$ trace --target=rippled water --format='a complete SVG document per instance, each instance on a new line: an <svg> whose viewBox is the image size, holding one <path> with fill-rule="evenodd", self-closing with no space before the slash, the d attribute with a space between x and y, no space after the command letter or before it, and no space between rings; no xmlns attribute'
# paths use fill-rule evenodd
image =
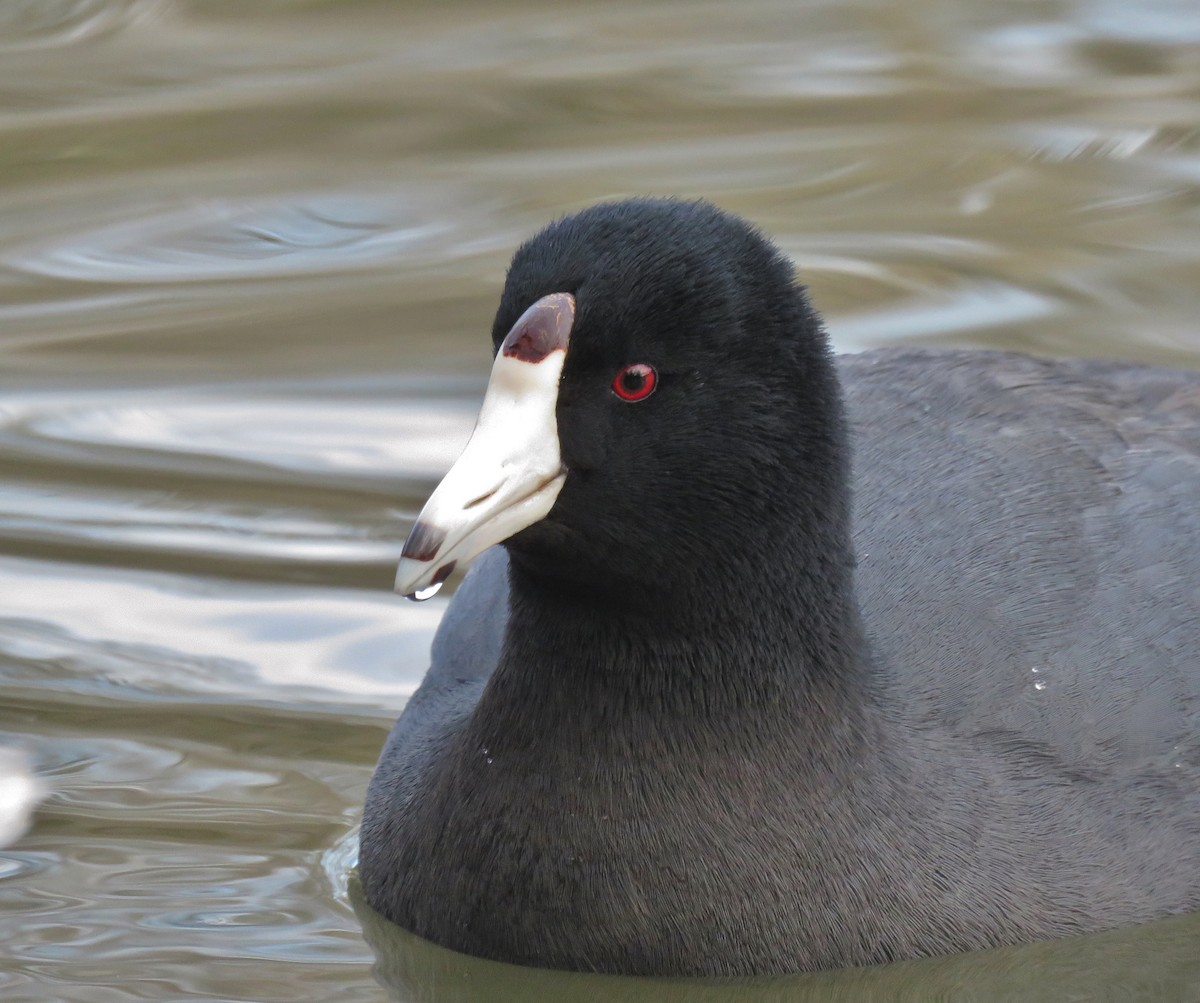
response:
<svg viewBox="0 0 1200 1003"><path fill-rule="evenodd" d="M2 740L25 748L52 790L27 834L0 855L0 998L7 1000L467 1000L1200 999L1200 925L1190 919L1088 940L871 971L723 987L539 974L457 958L367 921L383 989L346 885L362 793L385 730L418 680L443 602L404 604L390 593L394 562L415 507L468 435L488 364L487 330L509 252L550 217L602 197L637 192L704 195L761 223L796 259L843 350L897 342L1001 345L1062 354L1114 354L1200 367L1200 6L1192 0L1088 0L619 3L566 9L547 3L393 3L382 0L12 0L0 5L0 705Z"/></svg>

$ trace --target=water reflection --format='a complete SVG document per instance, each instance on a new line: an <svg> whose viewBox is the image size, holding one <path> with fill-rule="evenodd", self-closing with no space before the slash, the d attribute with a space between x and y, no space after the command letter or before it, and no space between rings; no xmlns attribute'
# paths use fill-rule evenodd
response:
<svg viewBox="0 0 1200 1003"><path fill-rule="evenodd" d="M8 684L23 683L64 695L97 693L137 700L148 694L219 695L234 702L285 699L321 702L336 694L338 704L362 703L385 712L399 708L418 682L432 634L445 606L438 602L401 608L388 588L362 592L297 585L282 590L252 583L9 558L0 569L0 589L6 597L0 620L0 652Z"/></svg>
<svg viewBox="0 0 1200 1003"><path fill-rule="evenodd" d="M0 6L0 52L74 45L119 30L133 20L163 6L163 0L18 0Z"/></svg>
<svg viewBox="0 0 1200 1003"><path fill-rule="evenodd" d="M350 882L349 895L378 961L375 973L397 1003L462 1003L545 1000L566 1003L788 1003L919 1003L1018 1000L1024 1003L1061 1003L1065 998L1117 1003L1131 999L1192 1000L1200 983L1200 960L1194 947L1200 932L1200 919L1195 917L1159 922L1119 935L1101 935L1054 943L1026 945L963 956L895 964L882 967L781 978L708 980L632 978L536 970L466 957L433 945L401 930L369 909L356 880ZM1147 973L1140 962L1153 956L1154 970Z"/></svg>
<svg viewBox="0 0 1200 1003"><path fill-rule="evenodd" d="M430 256L433 239L446 236L451 228L446 220L430 219L401 222L405 211L391 200L372 203L361 196L339 198L330 193L300 202L244 204L208 200L188 208L105 226L90 233L73 234L70 243L40 252L22 249L8 259L14 269L77 281L128 282L234 281L271 276L358 269L371 262L405 254Z"/></svg>

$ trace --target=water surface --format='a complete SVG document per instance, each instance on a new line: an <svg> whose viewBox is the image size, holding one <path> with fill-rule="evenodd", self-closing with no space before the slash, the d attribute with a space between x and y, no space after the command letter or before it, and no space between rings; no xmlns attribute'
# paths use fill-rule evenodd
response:
<svg viewBox="0 0 1200 1003"><path fill-rule="evenodd" d="M762 224L793 255L842 350L902 343L999 346L1200 366L1200 7L1193 2L884 0L557 4L338 0L29 0L0 5L0 714L3 741L24 746L53 790L27 834L0 855L0 997L11 1001L585 999L1200 999L1199 927L1187 920L1111 937L875 971L732 986L663 985L533 973L461 959L368 925L385 990L346 886L363 789L386 729L420 678L444 597L417 607L390 594L393 565L415 509L468 435L489 364L487 331L509 253L549 218L607 196L641 193L705 196Z"/></svg>

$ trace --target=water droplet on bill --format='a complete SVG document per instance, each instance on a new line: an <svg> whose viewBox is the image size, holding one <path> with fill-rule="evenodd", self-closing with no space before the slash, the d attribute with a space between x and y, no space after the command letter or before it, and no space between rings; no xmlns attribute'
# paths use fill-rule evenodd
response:
<svg viewBox="0 0 1200 1003"><path fill-rule="evenodd" d="M417 602L425 601L433 597L439 592L442 587L443 582L436 582L423 589L418 589L411 593L406 594L405 598Z"/></svg>

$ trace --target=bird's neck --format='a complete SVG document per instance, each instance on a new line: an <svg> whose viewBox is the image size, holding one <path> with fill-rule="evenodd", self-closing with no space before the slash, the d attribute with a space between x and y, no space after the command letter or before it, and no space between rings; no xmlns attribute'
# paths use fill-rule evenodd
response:
<svg viewBox="0 0 1200 1003"><path fill-rule="evenodd" d="M663 743L682 743L682 755L715 746L753 750L759 743L802 741L824 756L852 758L863 734L864 700L868 693L862 637L848 566L792 567L789 581L744 582L705 592L699 585L688 602L664 602L653 607L597 602L597 598L542 582L514 567L511 576L510 616L502 655L463 738L486 748L506 746L533 756L574 749L590 760L612 742L623 749L645 746L648 757L663 755Z"/></svg>

